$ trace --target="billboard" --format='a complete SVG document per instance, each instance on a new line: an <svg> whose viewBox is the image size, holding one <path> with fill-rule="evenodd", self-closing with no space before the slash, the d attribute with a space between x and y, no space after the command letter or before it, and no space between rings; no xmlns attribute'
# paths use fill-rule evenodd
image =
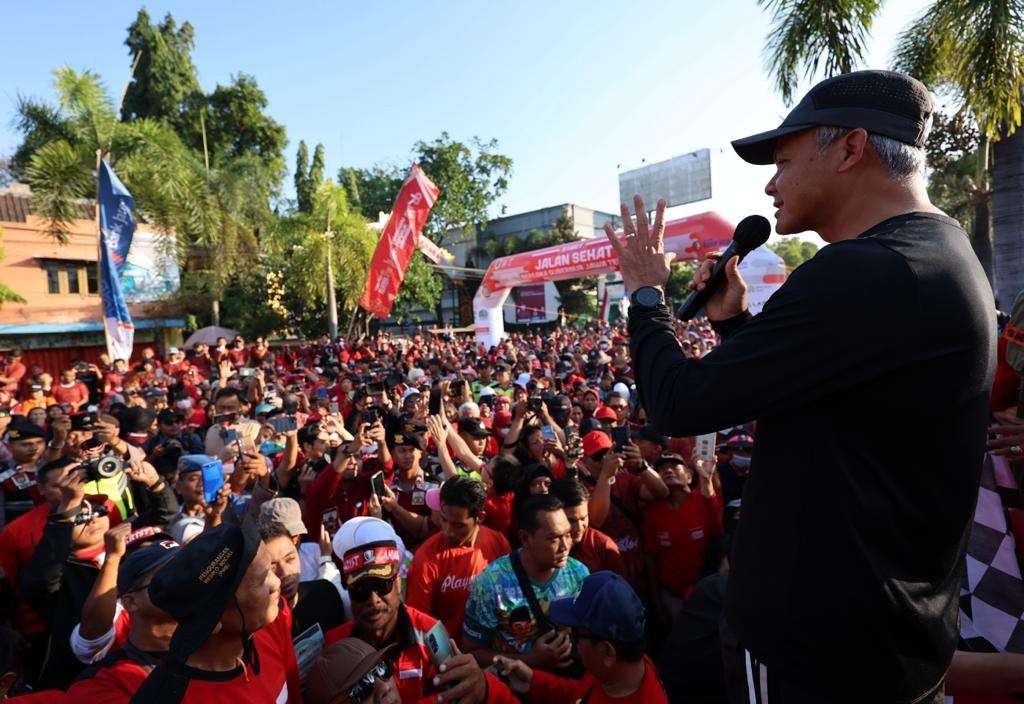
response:
<svg viewBox="0 0 1024 704"><path fill-rule="evenodd" d="M141 228L136 230L128 255L126 264L121 274L121 282L125 299L129 303L151 302L169 296L178 290L180 283L180 277L173 236L164 236Z"/></svg>
<svg viewBox="0 0 1024 704"><path fill-rule="evenodd" d="M640 195L649 209L653 210L659 198L664 198L669 207L710 199L712 195L710 149L703 149L628 171L619 174L620 203L632 203L634 195Z"/></svg>

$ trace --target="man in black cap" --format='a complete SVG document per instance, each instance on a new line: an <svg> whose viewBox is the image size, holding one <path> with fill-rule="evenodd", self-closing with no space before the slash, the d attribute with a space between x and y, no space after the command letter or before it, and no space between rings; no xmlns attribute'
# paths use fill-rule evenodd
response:
<svg viewBox="0 0 1024 704"><path fill-rule="evenodd" d="M74 685L68 695L79 695L74 701L100 701L110 703L166 704L212 702L301 702L299 678L290 635L290 613L280 599L280 583L271 568L269 557L252 523L241 525L225 524L208 530L182 548L151 577L139 603L151 608L149 623L168 618L178 622L163 654L159 649L167 633L137 643L130 634L127 646L107 657L106 665L90 678Z"/></svg>
<svg viewBox="0 0 1024 704"><path fill-rule="evenodd" d="M995 318L992 291L961 227L929 202L922 167L933 107L927 88L910 76L886 71L865 71L833 77L814 86L778 129L735 142L737 153L752 164L776 164L765 191L773 198L779 235L813 230L831 244L797 269L755 317L749 314L737 257L726 263L726 279L705 304L705 312L724 342L699 360L682 355L662 292L672 258L663 251L664 201L659 202L652 230L641 198L635 198L636 224L623 204L624 239L607 229L632 299L628 327L638 390L649 419L669 436L695 435L758 419L758 440L743 498L743 519L735 537L723 642L736 701L942 702L943 681L957 641L957 602L966 533L974 507L985 440L988 395L995 363ZM708 285L712 263L709 258L691 284L699 291ZM909 425L918 430L912 443L893 429ZM811 485L826 501L807 499Z"/></svg>
<svg viewBox="0 0 1024 704"><path fill-rule="evenodd" d="M158 432L144 443L143 447L151 461L157 464L167 463L173 468L182 454L202 454L204 450L204 445L197 435L186 431L184 426L185 416L179 410L172 408L163 408L156 416Z"/></svg>
<svg viewBox="0 0 1024 704"><path fill-rule="evenodd" d="M0 466L0 487L4 504L4 510L0 515L0 527L31 510L33 506L41 504L43 500L36 483L36 472L45 461L47 431L45 429L22 418L18 418L9 425L4 437L5 442L12 459Z"/></svg>

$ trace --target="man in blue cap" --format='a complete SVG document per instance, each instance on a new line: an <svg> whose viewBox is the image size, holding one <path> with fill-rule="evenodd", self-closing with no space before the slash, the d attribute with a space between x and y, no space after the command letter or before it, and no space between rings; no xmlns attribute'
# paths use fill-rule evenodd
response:
<svg viewBox="0 0 1024 704"><path fill-rule="evenodd" d="M668 700L652 662L645 654L645 611L642 603L628 582L612 571L599 571L585 578L578 596L554 600L550 605L549 620L560 626L570 628L586 673L581 680L568 679L531 668L520 660L496 656L495 662L499 670L507 679L514 692L527 695L526 701L584 701L588 704L618 703L667 704Z"/></svg>

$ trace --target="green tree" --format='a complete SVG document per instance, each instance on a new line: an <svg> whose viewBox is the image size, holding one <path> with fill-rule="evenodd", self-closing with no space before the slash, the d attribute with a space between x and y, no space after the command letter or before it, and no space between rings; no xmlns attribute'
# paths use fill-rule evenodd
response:
<svg viewBox="0 0 1024 704"><path fill-rule="evenodd" d="M988 187L990 141L993 160L992 211L994 266L997 301L1007 306L1024 286L1024 178L1024 138L1016 131L1021 122L1021 99L1024 82L1024 15L1015 3L1002 0L936 0L898 36L894 54L895 67L919 78L929 86L950 96L962 111L968 111L980 130L974 200L975 210L972 244L983 258L988 228L985 197ZM851 69L863 59L864 37L881 4L876 0L766 0L773 13L773 27L767 41L768 68L784 98L791 99L801 67L809 78L824 59L827 76Z"/></svg>
<svg viewBox="0 0 1024 704"><path fill-rule="evenodd" d="M296 166L294 176L294 183L296 195L296 206L299 211L304 212L310 212L312 208L312 198L313 194L309 182L309 155L308 148L304 140L300 140L297 150L296 157Z"/></svg>
<svg viewBox="0 0 1024 704"><path fill-rule="evenodd" d="M276 226L263 241L266 269L279 275L284 291L282 302L289 326L309 335L320 335L326 328L326 279L327 261L330 256L335 275L338 308L348 317L353 314L363 291L376 240L363 217L349 207L344 190L328 179L314 193L311 212L296 211L280 218Z"/></svg>
<svg viewBox="0 0 1024 704"><path fill-rule="evenodd" d="M671 270L669 279L665 287L665 293L666 301L670 303L670 307L674 308L682 302L690 293L688 287L698 267L697 262L673 262L671 265Z"/></svg>
<svg viewBox="0 0 1024 704"><path fill-rule="evenodd" d="M133 61L138 60L133 82L129 85L121 110L121 118L126 121L149 118L166 120L181 133L189 107L198 95L202 93L191 56L195 40L194 29L188 21L179 26L169 12L159 25L153 25L146 9L140 9L135 20L128 28L128 35L125 42Z"/></svg>
<svg viewBox="0 0 1024 704"><path fill-rule="evenodd" d="M379 213L390 213L406 174L396 167L375 166L367 169L362 169L351 167L342 167L339 172L339 181L345 189L349 202L368 219L376 223Z"/></svg>
<svg viewBox="0 0 1024 704"><path fill-rule="evenodd" d="M789 272L814 256L819 248L817 244L792 237L786 237L767 246L770 250L783 259Z"/></svg>
<svg viewBox="0 0 1024 704"><path fill-rule="evenodd" d="M5 284L0 283L0 307L5 302L27 303L26 299L15 292ZM2 242L4 231L3 227L0 227L0 262L4 259L5 255Z"/></svg>
<svg viewBox="0 0 1024 704"><path fill-rule="evenodd" d="M218 85L197 108L203 111L208 146L212 159L216 162L247 156L255 157L270 171L281 177L284 167L284 149L287 143L285 128L265 113L268 102L266 96L252 76L240 72L227 86ZM199 117L194 106L190 117L187 141L196 150L203 148Z"/></svg>

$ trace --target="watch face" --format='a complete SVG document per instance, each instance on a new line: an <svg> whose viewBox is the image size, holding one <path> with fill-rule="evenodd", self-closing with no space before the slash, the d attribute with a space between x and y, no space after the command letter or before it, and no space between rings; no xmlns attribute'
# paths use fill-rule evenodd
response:
<svg viewBox="0 0 1024 704"><path fill-rule="evenodd" d="M643 287L635 293L635 298L636 302L645 307L656 307L661 301L661 296L657 289L650 287Z"/></svg>

